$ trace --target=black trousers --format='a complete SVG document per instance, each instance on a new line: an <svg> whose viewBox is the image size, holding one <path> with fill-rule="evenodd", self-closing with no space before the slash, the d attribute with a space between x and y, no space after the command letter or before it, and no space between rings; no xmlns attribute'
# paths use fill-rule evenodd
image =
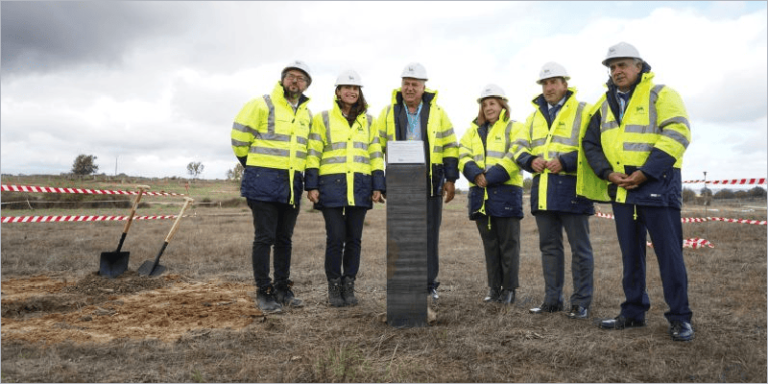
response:
<svg viewBox="0 0 768 384"><path fill-rule="evenodd" d="M326 232L325 271L328 280L344 277L356 278L360 263L362 231L367 209L358 207L339 207L337 208L323 208L322 212L325 220Z"/></svg>
<svg viewBox="0 0 768 384"><path fill-rule="evenodd" d="M274 247L274 281L277 283L289 280L290 274L292 243L292 236L300 208L288 204L274 203L248 199L248 204L252 211L254 228L254 238L252 252L252 262L255 280L257 287L262 288L270 286L272 282L269 275L270 250Z"/></svg>
<svg viewBox="0 0 768 384"><path fill-rule="evenodd" d="M519 285L520 234L520 224L521 218L513 217L507 218L486 216L475 221L483 243L485 255L489 288L502 288L514 291Z"/></svg>
<svg viewBox="0 0 768 384"><path fill-rule="evenodd" d="M440 195L427 197L427 269L428 274L427 287L428 289L436 287L436 281L439 271L439 254L438 249L440 228L442 219L443 198Z"/></svg>

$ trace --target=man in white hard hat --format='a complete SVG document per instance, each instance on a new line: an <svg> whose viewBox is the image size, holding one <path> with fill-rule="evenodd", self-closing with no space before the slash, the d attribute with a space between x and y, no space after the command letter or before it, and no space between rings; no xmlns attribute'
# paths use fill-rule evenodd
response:
<svg viewBox="0 0 768 384"><path fill-rule="evenodd" d="M530 313L539 314L557 312L564 309L564 264L563 228L567 234L572 254L571 268L573 285L573 291L570 297L570 311L565 314L572 319L587 319L593 292L593 269L594 261L589 234L589 216L594 214L593 203L587 199L576 195L579 143L588 125L591 107L586 103L577 101L575 88L568 88L569 76L564 67L558 63L550 62L542 66L537 82L542 88L542 92L531 101L536 110L529 116L514 154L516 162L524 169L533 174L531 193L531 212L535 216L539 233L542 263L545 285L545 295L543 303L538 307L530 309Z"/></svg>
<svg viewBox="0 0 768 384"><path fill-rule="evenodd" d="M619 316L600 322L601 328L618 330L646 325L645 315L651 305L646 288L646 232L650 236L659 264L664 296L670 309L664 314L669 323L669 334L674 341L690 341L695 337L691 324L692 312L689 306L687 288L687 275L682 252L683 236L681 221L682 191L681 171L683 155L691 140L690 126L684 105L678 93L668 86L654 84L650 65L643 60L635 47L623 42L609 48L606 58L602 62L609 70L608 90L594 106L592 119L582 142L586 158L597 176L608 181L607 194L611 201L623 263L623 286L625 297ZM587 194L604 194L594 186L584 189Z"/></svg>
<svg viewBox="0 0 768 384"><path fill-rule="evenodd" d="M297 219L303 186L303 174L306 163L308 136L310 132L312 117L307 105L310 99L303 94L311 83L310 68L303 61L294 61L283 67L281 79L270 93L249 101L236 116L231 133L231 144L236 157L245 168L241 185L241 195L246 198L252 212L255 236L252 251L252 263L257 291L258 306L263 312L278 311L284 306L299 306L303 303L293 294L290 273L293 230ZM270 275L270 251L274 247L274 286Z"/></svg>
<svg viewBox="0 0 768 384"><path fill-rule="evenodd" d="M426 88L425 84L428 79L426 69L419 62L406 65L401 74L401 87L392 91L391 104L383 109L377 121L382 139L382 148L386 149L387 141L402 140L423 140L428 171L424 178L428 188L427 207L428 222L427 257L428 270L427 291L434 303L438 300L437 288L439 284L436 280L439 270L439 255L438 251L439 233L442 217L443 195L447 204L454 198L455 182L459 177L458 164L458 147L453 127L445 111L436 103L437 91Z"/></svg>

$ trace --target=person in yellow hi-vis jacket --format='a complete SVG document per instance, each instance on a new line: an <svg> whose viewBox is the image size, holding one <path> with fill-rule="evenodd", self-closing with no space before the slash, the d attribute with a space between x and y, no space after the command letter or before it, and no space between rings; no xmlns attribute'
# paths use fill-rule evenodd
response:
<svg viewBox="0 0 768 384"><path fill-rule="evenodd" d="M480 105L478 115L460 141L459 156L459 168L470 184L468 199L469 218L475 222L483 242L489 289L489 294L483 300L487 303L498 302L508 306L514 303L516 289L519 285L520 221L524 215L522 207L523 179L521 172L514 160L512 154L514 142L523 128L522 124L510 119L506 96L501 88L494 84L488 84L483 88L477 101Z"/></svg>
<svg viewBox="0 0 768 384"><path fill-rule="evenodd" d="M391 104L383 109L378 118L377 124L382 140L382 149L386 152L387 141L404 140L423 141L427 170L424 180L427 186L427 293L434 304L439 298L437 288L440 283L436 281L439 271L439 232L442 220L443 195L447 204L454 199L455 191L455 180L459 179L458 164L458 146L452 124L445 110L437 104L437 90L426 89L427 73L423 65L416 63L409 63L401 72L401 88L393 90Z"/></svg>
<svg viewBox="0 0 768 384"><path fill-rule="evenodd" d="M615 318L601 321L600 328L617 330L647 325L645 316L651 305L646 288L646 238L649 233L658 260L664 294L669 310L664 314L669 323L669 333L673 341L690 341L695 337L691 324L692 312L688 303L687 274L682 252L683 236L681 220L682 192L681 171L683 156L691 140L690 125L685 107L679 94L668 86L654 84L650 65L642 59L637 49L631 45L623 42L610 47L602 64L608 68L610 75L606 91L594 106L594 113L582 142L585 155L596 175L608 182L607 193L611 200L619 244L622 252L624 301L619 315ZM584 195L600 195L606 187L605 183L583 187Z"/></svg>
<svg viewBox="0 0 768 384"><path fill-rule="evenodd" d="M314 203L314 208L322 211L326 227L325 271L328 282L329 301L332 306L339 307L358 304L358 300L355 296L354 286L360 263L362 232L367 210L371 209L374 202L384 202L382 195L385 190L384 163L378 130L375 126L373 117L366 113L368 107L362 91L362 82L359 75L353 70L346 70L338 76L335 86L335 102L332 109L315 115L309 139L305 187L308 192L307 198Z"/></svg>
<svg viewBox="0 0 768 384"><path fill-rule="evenodd" d="M252 212L255 236L252 251L252 262L257 290L257 300L260 310L267 312L280 310L283 305L300 306L302 301L296 298L291 287L290 273L293 230L299 213L299 205L303 187L303 174L306 162L308 137L313 117L307 106L309 99L303 92L311 85L310 69L302 60L289 63L282 71L281 79L270 93L249 101L236 116L231 133L231 144L236 157L245 168L241 185L241 195L246 198ZM274 246L274 287L270 278L270 252Z"/></svg>
<svg viewBox="0 0 768 384"><path fill-rule="evenodd" d="M571 267L573 291L570 297L570 310L566 315L573 319L587 319L592 298L594 261L589 232L589 216L594 214L593 202L576 194L579 144L589 122L591 106L576 99L577 89L568 87L569 76L563 66L550 61L542 66L537 82L542 88L542 93L533 98L532 103L536 109L527 119L523 133L524 138L515 155L516 162L525 170L533 174L531 193L531 211L536 219L545 285L545 297L541 306L530 309L530 313L541 314L562 311L564 306L564 260L563 229L567 235L572 255Z"/></svg>

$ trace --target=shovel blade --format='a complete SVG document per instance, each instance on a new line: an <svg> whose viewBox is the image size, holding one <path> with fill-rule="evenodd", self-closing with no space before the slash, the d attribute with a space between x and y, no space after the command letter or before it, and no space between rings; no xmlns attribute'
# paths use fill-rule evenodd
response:
<svg viewBox="0 0 768 384"><path fill-rule="evenodd" d="M100 258L100 265L99 274L106 277L113 278L120 275L126 271L128 267L129 258L130 252L102 252Z"/></svg>
<svg viewBox="0 0 768 384"><path fill-rule="evenodd" d="M142 276L146 276L155 277L160 275L166 271L166 267L157 263L148 260L143 263L138 269L137 273Z"/></svg>

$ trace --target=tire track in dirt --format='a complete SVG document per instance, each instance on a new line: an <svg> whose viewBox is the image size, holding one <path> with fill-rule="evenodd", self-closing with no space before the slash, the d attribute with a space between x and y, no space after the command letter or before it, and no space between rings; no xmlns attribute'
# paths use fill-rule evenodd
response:
<svg viewBox="0 0 768 384"><path fill-rule="evenodd" d="M78 343L93 342L102 343L121 338L140 339L156 338L165 342L174 341L191 331L204 332L219 328L241 329L264 316L255 306L252 296L254 287L249 284L213 281L203 282L183 282L178 275L169 275L160 279L136 278L121 281L87 277L78 283L67 283L38 276L27 279L14 279L2 283L3 299L2 340L23 340L32 342L57 343L67 341ZM23 308L25 301L33 301L38 304L52 302L58 296L66 296L77 307L63 310L61 305L42 308L33 316L11 316L7 309L15 304ZM111 294L126 288L121 286L137 283L140 279L154 281L166 286L125 295ZM108 295L95 304L85 305L88 294Z"/></svg>

